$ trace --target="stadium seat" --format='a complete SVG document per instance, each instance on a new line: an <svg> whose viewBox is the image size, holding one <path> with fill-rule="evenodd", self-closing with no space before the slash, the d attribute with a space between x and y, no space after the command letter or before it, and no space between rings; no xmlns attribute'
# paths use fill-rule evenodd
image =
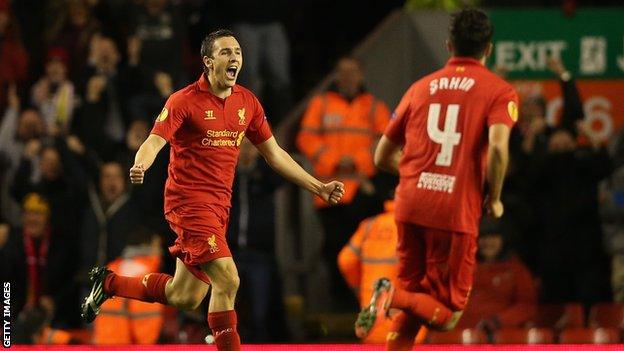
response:
<svg viewBox="0 0 624 351"><path fill-rule="evenodd" d="M476 329L457 329L447 332L429 331L428 342L430 344L480 344L488 342L487 337L483 331Z"/></svg>
<svg viewBox="0 0 624 351"><path fill-rule="evenodd" d="M532 324L536 327L541 328L550 328L560 330L567 328L580 328L585 326L584 320L584 307L579 303L569 303L562 305L542 305L538 306L536 316Z"/></svg>
<svg viewBox="0 0 624 351"><path fill-rule="evenodd" d="M532 328L528 329L518 328L503 328L495 333L493 342L496 344L549 344L554 342L554 333L551 329L545 328Z"/></svg>
<svg viewBox="0 0 624 351"><path fill-rule="evenodd" d="M624 303L599 303L592 306L590 310L588 327L596 328L600 327L607 328L613 328L624 329Z"/></svg>
<svg viewBox="0 0 624 351"><path fill-rule="evenodd" d="M612 344L620 342L619 330L612 328L570 328L572 329L567 329L561 332L559 339L559 343L564 344Z"/></svg>

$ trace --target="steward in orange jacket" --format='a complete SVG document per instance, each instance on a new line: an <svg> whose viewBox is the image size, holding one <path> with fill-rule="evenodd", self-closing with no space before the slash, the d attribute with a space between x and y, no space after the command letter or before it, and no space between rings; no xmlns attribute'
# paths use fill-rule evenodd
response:
<svg viewBox="0 0 624 351"><path fill-rule="evenodd" d="M338 257L338 266L344 278L352 289L358 296L361 307L367 306L372 298L374 281L385 276L395 284L398 272L398 260L396 255L397 231L394 215L394 201L385 201L385 213L367 219L363 221L348 243L341 251ZM368 343L382 344L386 342L386 336L391 326L391 319L377 320L372 332L362 341ZM426 329L422 328L416 338L416 343L422 343L426 334Z"/></svg>
<svg viewBox="0 0 624 351"><path fill-rule="evenodd" d="M310 102L301 122L301 128L296 141L298 149L313 163L315 175L321 179L336 179L345 183L345 194L341 203L346 204L351 203L361 183L369 180L376 172L373 160L374 147L389 121L390 113L385 104L363 89L363 77L358 61L350 58L343 58L338 64L336 81L334 87L325 93L315 96ZM326 205L320 198L314 200L318 208Z"/></svg>
<svg viewBox="0 0 624 351"><path fill-rule="evenodd" d="M144 302L117 297L107 300L102 306L101 311L94 323L94 344L153 344L157 342L161 331L164 319L164 305ZM122 256L108 265L109 269L125 276L140 277L152 272L158 272L161 258L158 251L151 247L143 245L144 246L130 246L125 248Z"/></svg>
<svg viewBox="0 0 624 351"><path fill-rule="evenodd" d="M337 65L335 81L330 90L315 97L311 100L301 122L301 128L296 141L298 148L310 161L314 168L314 174L320 179L336 179L345 183L345 192L340 205L327 207L318 198L314 200L323 226L324 236L323 251L324 259L330 273L329 289L331 297L337 308L349 310L357 305L356 301L340 275L336 263L337 254L357 227L359 222L369 216L380 212L381 208L378 194L382 192L374 186L372 180L373 176L378 177L373 161L373 152L376 144L389 121L389 111L385 104L363 89L363 75L359 61L353 58L342 58Z"/></svg>

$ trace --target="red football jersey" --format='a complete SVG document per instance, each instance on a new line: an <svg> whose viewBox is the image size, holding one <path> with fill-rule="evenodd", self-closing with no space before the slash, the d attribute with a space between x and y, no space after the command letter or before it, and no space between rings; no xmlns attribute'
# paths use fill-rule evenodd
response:
<svg viewBox="0 0 624 351"><path fill-rule="evenodd" d="M253 144L259 144L269 139L273 135L261 105L252 92L236 84L230 96L224 99L219 98L212 94L207 80L203 73L199 80L172 94L157 119L151 133L161 136L170 143L171 147L167 181L165 188L165 213L181 206L193 206L208 207L224 221L229 214L232 187L241 140L246 136Z"/></svg>
<svg viewBox="0 0 624 351"><path fill-rule="evenodd" d="M518 118L518 98L512 86L491 72L477 60L468 58L451 58L445 67L415 82L402 98L385 133L390 140L403 147L403 154L399 164L400 180L396 193L396 216L397 220L439 229L476 234L482 210L488 140L488 126L500 123L511 127Z"/></svg>

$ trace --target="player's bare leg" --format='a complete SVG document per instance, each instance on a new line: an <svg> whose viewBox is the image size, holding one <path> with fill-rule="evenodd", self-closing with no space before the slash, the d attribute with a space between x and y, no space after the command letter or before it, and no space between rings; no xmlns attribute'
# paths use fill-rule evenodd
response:
<svg viewBox="0 0 624 351"><path fill-rule="evenodd" d="M83 319L88 323L92 322L100 311L100 307L109 297L118 296L148 302L157 302L163 304L170 305L182 310L191 310L197 308L204 298L208 291L209 285L195 277L186 267L181 260L177 259L175 277L161 273L151 273L141 277L127 277L118 275L104 267L96 267L90 272L91 290L81 307Z"/></svg>
<svg viewBox="0 0 624 351"><path fill-rule="evenodd" d="M210 299L208 318L208 323L212 331L218 350L223 351L236 351L240 350L240 338L237 331L237 317L234 308L235 299L238 289L240 281L236 267L232 257L223 257L202 265L202 270L210 277L212 288Z"/></svg>
<svg viewBox="0 0 624 351"><path fill-rule="evenodd" d="M165 288L165 292L168 304L182 310L194 310L200 305L211 286L196 277L187 269L185 265L180 259L176 259L176 270L173 278L168 281Z"/></svg>

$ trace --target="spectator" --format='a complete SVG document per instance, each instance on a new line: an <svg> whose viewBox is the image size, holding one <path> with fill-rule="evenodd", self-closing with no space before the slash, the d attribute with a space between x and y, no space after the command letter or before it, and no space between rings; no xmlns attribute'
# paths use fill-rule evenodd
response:
<svg viewBox="0 0 624 351"><path fill-rule="evenodd" d="M373 292L374 283L379 279L385 277L396 283L398 273L396 247L398 235L394 215L394 201L386 201L384 205L385 209L384 213L367 219L362 222L347 244L342 249L338 256L338 266L345 280L357 297L362 308L368 305ZM379 324L374 327L372 331L363 341L365 343L384 344L392 323L390 319L376 321ZM422 343L426 335L426 328L422 328L416 337L416 344Z"/></svg>
<svg viewBox="0 0 624 351"><path fill-rule="evenodd" d="M248 140L242 142L233 191L230 224L228 230L228 242L238 263L239 274L241 279L241 297L238 306L241 318L238 328L242 338L252 343L264 343L284 340L286 334L281 295L281 280L278 273L275 258L275 208L274 203L275 191L283 183L280 177L260 158L256 149Z"/></svg>
<svg viewBox="0 0 624 351"><path fill-rule="evenodd" d="M157 343L163 324L163 313L166 306L122 298L115 298L107 301L102 305L102 309L97 319L94 323L94 344L99 345L124 344L153 344ZM161 259L160 241L157 235L153 235L144 227L128 232L127 243L120 256L109 263L108 267L116 272L122 272L125 276L138 277L154 272L158 272Z"/></svg>
<svg viewBox="0 0 624 351"><path fill-rule="evenodd" d="M169 227L162 215L164 206L163 191L163 185L167 178L168 156L168 152L163 152L155 161L150 168L150 177L146 178L140 187L136 187L133 191L133 197L140 208L143 215L150 220L150 225L158 229L158 232L169 233ZM126 143L117 154L116 160L121 164L124 170L129 170L134 163L134 158L140 146L149 135L150 131L150 125L143 120L136 120L132 122L126 135Z"/></svg>
<svg viewBox="0 0 624 351"><path fill-rule="evenodd" d="M478 242L478 262L470 301L459 323L459 327L481 327L491 332L500 328L524 327L535 315L537 306L537 292L533 277L526 267L508 248L505 242L503 221L498 220L486 219L482 221Z"/></svg>
<svg viewBox="0 0 624 351"><path fill-rule="evenodd" d="M77 248L78 229L75 223L75 219L80 217L82 206L86 200L84 196L86 185L86 175L75 154L69 150L65 141L61 139L52 145L46 145L37 139L33 139L26 146L18 168L14 176L10 191L15 201L21 202L28 193L35 192L42 194L49 202L51 207L51 223L67 241L70 248Z"/></svg>
<svg viewBox="0 0 624 351"><path fill-rule="evenodd" d="M575 123L584 117L581 99L574 78L559 59L550 58L548 62L549 70L558 78L563 98L561 117L557 125L549 125L546 116L546 99L539 93L526 95L521 99L520 117L516 127L512 129L510 140L510 163L503 196L503 200L507 209L504 221L509 224L507 243L516 249L522 258L535 272L538 268L538 246L534 244L542 239L539 236L538 218L533 201L540 201L529 197L533 188L531 175L532 159L536 158L543 158L548 151L548 145L550 137L556 130L561 129L567 130L575 139L577 134Z"/></svg>
<svg viewBox="0 0 624 351"><path fill-rule="evenodd" d="M94 150L101 159L108 160L114 159L116 146L124 140L128 114L125 109L126 101L132 90L132 84L127 81L129 77L124 74L123 68L119 65L120 55L114 41L110 38L95 36L91 42L90 55L91 71L82 90L83 103L75 119L74 128L77 135L88 148Z"/></svg>
<svg viewBox="0 0 624 351"><path fill-rule="evenodd" d="M19 201L16 203L10 195L9 190L14 177L27 144L34 145L40 143L39 139L45 136L45 124L37 111L33 109L25 109L20 112L20 100L17 94L17 89L15 85L11 85L8 91L8 99L9 103L0 125L0 153L5 164L6 171L3 177L0 191L2 212L6 220L13 225L17 225L19 221Z"/></svg>
<svg viewBox="0 0 624 351"><path fill-rule="evenodd" d="M11 10L11 5L9 0L0 0L0 52L3 52L0 56L0 107L3 111L6 105L7 94L6 90L8 85L15 84L19 85L25 82L28 72L28 55L21 41L20 35L17 22L13 16Z"/></svg>
<svg viewBox="0 0 624 351"><path fill-rule="evenodd" d="M98 20L93 18L90 7L86 0L68 0L62 7L58 9L59 15L52 19L53 22L46 33L46 41L51 45L63 48L67 54L65 63L69 70L68 74L72 81L77 81L84 72L86 68L89 49L89 45L93 36L101 30L101 26Z"/></svg>
<svg viewBox="0 0 624 351"><path fill-rule="evenodd" d="M600 186L600 212L607 250L611 258L611 284L614 301L620 302L624 302L624 165L620 165L611 176L602 182Z"/></svg>
<svg viewBox="0 0 624 351"><path fill-rule="evenodd" d="M372 180L376 173L372 154L376 142L384 130L389 120L389 111L385 104L366 91L360 63L357 59L346 57L340 60L336 69L335 82L329 90L314 97L311 101L303 117L299 134L296 141L298 147L313 165L315 175L320 179L336 179L344 182L346 192L340 205L329 207L323 205L319 199L315 199L315 204L318 208L325 235L324 254L331 276L330 286L334 301L344 308L351 308L354 302L351 294L340 276L336 263L336 256L362 219L375 213L381 212L381 200L377 197L378 192Z"/></svg>
<svg viewBox="0 0 624 351"><path fill-rule="evenodd" d="M86 211L82 222L81 247L82 261L81 266L84 273L96 264L104 266L120 256L126 244L126 240L142 220L140 210L132 200L126 186L126 173L118 162L109 162L102 165L100 175L98 192L91 185L88 189L89 202L90 206Z"/></svg>
<svg viewBox="0 0 624 351"><path fill-rule="evenodd" d="M558 129L550 136L547 153L543 156L535 155L530 165L533 202L538 218L539 237L538 254L539 272L542 279L542 298L544 302L553 303L576 301L582 302L587 306L599 301L609 301L611 297L609 285L609 267L602 243L602 235L598 210L598 183L611 173L611 162L605 148L595 139L587 122L578 122L578 132L590 141L590 146L579 146L574 137L567 129Z"/></svg>
<svg viewBox="0 0 624 351"><path fill-rule="evenodd" d="M234 31L239 39L242 46L245 50L245 69L240 72L240 83L254 92L264 103L269 121L274 125L278 125L285 117L292 106L290 60L290 45L283 22L289 15L290 1L277 0L258 2L251 2L242 0L226 1L224 6L238 9L233 14L232 22ZM229 11L225 12L229 15Z"/></svg>
<svg viewBox="0 0 624 351"><path fill-rule="evenodd" d="M25 307L31 308L42 307L48 311L52 311L52 326L59 328L67 328L76 327L80 324L78 308L78 294L77 287L73 280L76 265L73 261L73 250L66 239L50 223L50 207L48 203L40 194L31 193L24 197L23 206L23 227L13 229L4 243L0 239L0 280L11 283L12 292L11 299L12 315L16 317Z"/></svg>
<svg viewBox="0 0 624 351"><path fill-rule="evenodd" d="M136 12L134 16L134 33L129 39L134 46L133 50L138 54L138 58L143 69L150 72L150 76L157 72L163 72L169 75L173 81L175 86L180 86L185 80L182 64L182 56L185 35L183 22L177 12L177 7L172 5L169 0L147 0L136 8ZM134 57L130 55L131 62Z"/></svg>
<svg viewBox="0 0 624 351"><path fill-rule="evenodd" d="M67 67L68 57L66 52L60 48L52 48L48 52L45 75L35 83L32 89L32 102L41 112L43 118L46 123L47 129L53 135L68 135L74 108L76 103L74 95L74 88L73 84L67 77Z"/></svg>

